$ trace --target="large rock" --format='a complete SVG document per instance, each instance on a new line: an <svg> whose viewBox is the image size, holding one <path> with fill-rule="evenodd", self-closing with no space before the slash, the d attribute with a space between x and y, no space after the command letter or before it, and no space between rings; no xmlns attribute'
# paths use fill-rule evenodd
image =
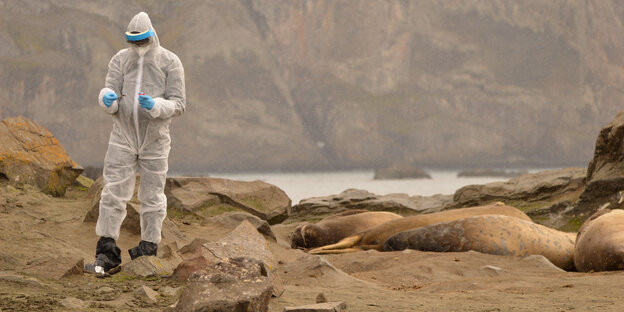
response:
<svg viewBox="0 0 624 312"><path fill-rule="evenodd" d="M139 257L123 265L122 266L122 271L126 273L126 274L143 277L171 275L179 264L183 261L179 254L174 253L168 257L162 258L154 256L145 256Z"/></svg>
<svg viewBox="0 0 624 312"><path fill-rule="evenodd" d="M290 215L291 201L284 191L275 186L262 181L248 182L217 178L187 177L179 177L175 178L168 178L165 191L168 199L168 207L195 214L204 217L210 217L226 211L234 211L241 210L252 214L272 224L280 223Z"/></svg>
<svg viewBox="0 0 624 312"><path fill-rule="evenodd" d="M576 230L578 223L574 218L574 205L578 200L585 187L585 180L586 170L582 168L566 168L562 169L548 170L520 176L504 182L494 182L483 185L471 185L461 188L455 192L453 208L483 205L497 201L501 201L525 211L534 221L548 226L566 230Z"/></svg>
<svg viewBox="0 0 624 312"><path fill-rule="evenodd" d="M268 311L273 286L269 272L262 261L246 258L229 258L200 271L195 272L190 278L177 303L166 311L196 311L229 312L235 311L246 312L264 312Z"/></svg>
<svg viewBox="0 0 624 312"><path fill-rule="evenodd" d="M371 211L388 211L403 215L410 215L440 211L452 203L452 195L414 196L410 196L406 194L399 194L377 195L364 190L352 189L348 189L339 194L323 197L315 197L302 200L299 204L294 206L291 212L291 219L317 219L328 215L338 213L350 209L363 209Z"/></svg>
<svg viewBox="0 0 624 312"><path fill-rule="evenodd" d="M202 222L202 226L208 226L212 224L217 224L224 227L233 229L237 227L244 221L251 223L257 230L259 232L267 238L276 241L276 237L271 228L268 222L257 217L249 213L240 211L236 211L232 212L227 212L217 216L206 219Z"/></svg>
<svg viewBox="0 0 624 312"><path fill-rule="evenodd" d="M13 183L24 183L36 186L43 192L56 196L61 196L65 194L66 190L82 172L83 168L71 159L59 141L44 127L29 119L22 117L6 118L0 122L0 174L5 176Z"/></svg>
<svg viewBox="0 0 624 312"><path fill-rule="evenodd" d="M624 201L623 197L624 191L624 112L620 112L611 122L600 131L596 141L594 155L588 166L587 173L587 186L581 196L576 208L577 213L580 221L583 221L600 208L619 209L624 208Z"/></svg>
<svg viewBox="0 0 624 312"><path fill-rule="evenodd" d="M173 276L177 281L185 281L196 271L204 269L208 266L228 259L242 257L261 261L268 270L274 269L276 265L276 261L272 253L269 248L268 243L264 236L259 232L257 228L248 221L244 220L230 233L225 237L216 242L206 241L201 239L197 239L180 249L180 256L185 259L174 271ZM276 275L271 275L271 281L273 288L272 296L279 297L283 291L283 286L280 278Z"/></svg>

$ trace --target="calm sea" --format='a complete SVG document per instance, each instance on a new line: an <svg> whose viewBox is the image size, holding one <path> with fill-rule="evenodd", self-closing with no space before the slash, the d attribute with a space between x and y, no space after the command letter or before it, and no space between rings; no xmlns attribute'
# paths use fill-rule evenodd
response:
<svg viewBox="0 0 624 312"><path fill-rule="evenodd" d="M432 170L427 171L433 179L374 180L374 171L326 172L286 173L264 173L210 174L211 177L225 178L242 181L249 181L260 180L277 186L286 192L292 201L293 205L304 199L314 197L334 195L350 188L362 189L378 195L382 195L394 193L405 193L411 195L418 195L427 196L437 194L452 194L458 189L464 186L474 184L484 184L496 181L506 181L506 178L484 177L457 177L458 171ZM528 170L533 173L541 170Z"/></svg>

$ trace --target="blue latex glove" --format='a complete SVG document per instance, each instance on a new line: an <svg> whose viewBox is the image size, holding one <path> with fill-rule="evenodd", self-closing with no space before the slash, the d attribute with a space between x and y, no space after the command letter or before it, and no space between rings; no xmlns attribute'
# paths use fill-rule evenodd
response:
<svg viewBox="0 0 624 312"><path fill-rule="evenodd" d="M139 95L139 102L141 106L142 107L148 110L152 110L154 106L155 102L152 97L151 97L147 95Z"/></svg>
<svg viewBox="0 0 624 312"><path fill-rule="evenodd" d="M103 96L102 101L106 106L106 107L110 107L114 101L118 99L118 96L113 92L108 92Z"/></svg>

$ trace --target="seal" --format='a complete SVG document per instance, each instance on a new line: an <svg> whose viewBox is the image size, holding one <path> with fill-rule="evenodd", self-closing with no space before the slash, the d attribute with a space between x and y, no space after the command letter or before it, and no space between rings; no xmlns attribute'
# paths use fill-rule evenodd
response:
<svg viewBox="0 0 624 312"><path fill-rule="evenodd" d="M377 211L373 212L362 210L348 210L339 214L330 216L316 223L306 223L298 226L290 235L292 248L311 248L318 247L335 243L346 237L366 230L391 220L399 219L404 217L394 213Z"/></svg>
<svg viewBox="0 0 624 312"><path fill-rule="evenodd" d="M504 203L498 202L491 205L466 208L461 208L426 214L411 216L400 219L392 220L365 231L347 237L334 244L327 245L311 250L310 253L316 254L341 253L372 249L383 251L383 243L390 237L398 233L409 230L432 224L456 220L479 215L505 215L522 219L528 221L532 221L526 214L514 207L505 205Z"/></svg>
<svg viewBox="0 0 624 312"><path fill-rule="evenodd" d="M608 209L603 209L598 211L584 222L579 231L577 237L574 252L574 263L576 270L580 272L621 270L624 269L624 230L622 226L624 223L624 211L619 209L610 210Z"/></svg>
<svg viewBox="0 0 624 312"><path fill-rule="evenodd" d="M434 224L399 233L389 238L383 245L384 251L392 251L410 249L424 251L447 252L455 252L476 251L489 254L509 256L517 256L542 255L559 268L570 271L574 269L574 241L568 233L549 228L545 226L514 217L502 215L483 215Z"/></svg>

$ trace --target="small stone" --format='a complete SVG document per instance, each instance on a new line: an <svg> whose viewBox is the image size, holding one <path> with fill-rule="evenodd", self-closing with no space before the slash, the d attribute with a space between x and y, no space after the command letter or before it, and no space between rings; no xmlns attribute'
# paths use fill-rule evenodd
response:
<svg viewBox="0 0 624 312"><path fill-rule="evenodd" d="M342 302L327 302L325 303L321 303L309 305L293 307L285 307L283 312L346 312L346 303Z"/></svg>
<svg viewBox="0 0 624 312"><path fill-rule="evenodd" d="M68 309L83 310L87 306L85 302L77 298L71 297L67 297L63 299L62 299L60 303L62 306Z"/></svg>
<svg viewBox="0 0 624 312"><path fill-rule="evenodd" d="M98 288L95 292L99 294L103 294L115 292L115 289L112 288L107 286L105 286Z"/></svg>
<svg viewBox="0 0 624 312"><path fill-rule="evenodd" d="M165 286L161 291L161 294L165 296L172 297L176 297L178 294L181 288L179 287L174 288L169 286Z"/></svg>
<svg viewBox="0 0 624 312"><path fill-rule="evenodd" d="M142 286L140 287L134 291L135 295L135 296L145 298L150 301L152 302L156 302L159 295L156 291L147 286Z"/></svg>
<svg viewBox="0 0 624 312"><path fill-rule="evenodd" d="M499 275L506 271L505 270L499 267L498 267L491 265L487 265L480 268L482 270L488 274L492 276Z"/></svg>
<svg viewBox="0 0 624 312"><path fill-rule="evenodd" d="M319 303L326 303L327 301L327 299L323 293L319 293L316 297L316 301L317 305Z"/></svg>

